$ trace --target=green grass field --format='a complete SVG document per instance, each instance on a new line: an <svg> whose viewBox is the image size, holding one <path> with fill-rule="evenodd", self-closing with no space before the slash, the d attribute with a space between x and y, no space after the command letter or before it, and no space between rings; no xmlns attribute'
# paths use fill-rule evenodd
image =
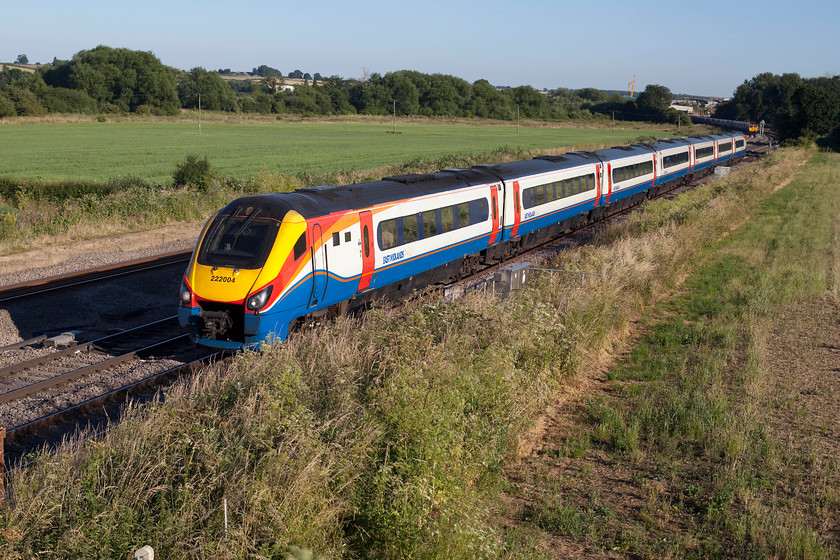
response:
<svg viewBox="0 0 840 560"><path fill-rule="evenodd" d="M562 128L443 124L397 124L397 134L393 134L393 125L386 122L278 122L252 123L203 122L200 136L197 122L88 122L9 124L0 126L0 177L48 181L71 180L103 181L119 177L136 176L158 184L169 184L175 167L189 153L207 157L216 173L224 177L249 178L262 171L292 175L325 173L341 170L363 170L404 163L419 157L433 159L451 153L479 153L504 147L514 150L544 150L563 146L590 147L628 143L641 135L663 137L669 134L643 127L630 129L592 128Z"/></svg>

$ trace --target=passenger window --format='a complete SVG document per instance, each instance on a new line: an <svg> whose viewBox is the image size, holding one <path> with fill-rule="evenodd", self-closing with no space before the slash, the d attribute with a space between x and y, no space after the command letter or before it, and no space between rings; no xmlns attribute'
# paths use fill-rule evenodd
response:
<svg viewBox="0 0 840 560"><path fill-rule="evenodd" d="M416 214L413 215L405 216L402 218L403 236L403 243L410 243L419 240L418 223L418 218Z"/></svg>
<svg viewBox="0 0 840 560"><path fill-rule="evenodd" d="M441 233L444 233L455 230L454 206L448 206L440 209L441 215Z"/></svg>
<svg viewBox="0 0 840 560"><path fill-rule="evenodd" d="M345 242L350 242L352 238L351 233L351 232L347 231L349 232L345 232Z"/></svg>
<svg viewBox="0 0 840 560"><path fill-rule="evenodd" d="M422 212L423 232L423 239L434 237L437 233L436 212L437 211L433 210Z"/></svg>
<svg viewBox="0 0 840 560"><path fill-rule="evenodd" d="M469 203L461 203L456 206L457 210L457 218L458 220L457 227L461 228L470 225Z"/></svg>
<svg viewBox="0 0 840 560"><path fill-rule="evenodd" d="M306 243L305 232L300 235L294 246L293 251L294 259L297 260L302 257L306 250Z"/></svg>
<svg viewBox="0 0 840 560"><path fill-rule="evenodd" d="M340 235L338 232L334 232L332 235L333 246L338 246L340 243Z"/></svg>
<svg viewBox="0 0 840 560"><path fill-rule="evenodd" d="M379 241L380 247L383 250L389 249L397 245L397 222L395 218L381 222L379 227L380 229Z"/></svg>

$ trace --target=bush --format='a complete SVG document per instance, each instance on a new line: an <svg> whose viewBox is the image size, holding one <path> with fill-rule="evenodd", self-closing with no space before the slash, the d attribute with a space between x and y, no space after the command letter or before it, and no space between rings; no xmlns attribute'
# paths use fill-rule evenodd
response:
<svg viewBox="0 0 840 560"><path fill-rule="evenodd" d="M7 97L0 92L0 118L4 118L9 117L16 116L16 111L14 103Z"/></svg>
<svg viewBox="0 0 840 560"><path fill-rule="evenodd" d="M46 88L38 92L38 99L48 112L92 114L96 112L98 108L96 102L89 96L84 91L65 88Z"/></svg>
<svg viewBox="0 0 840 560"><path fill-rule="evenodd" d="M104 197L120 189L119 185L113 182L104 184L95 182L77 181L67 181L45 182L34 180L17 180L9 178L0 178L0 197L13 204L19 206L28 201L42 202L46 201L61 204L69 200L77 200L87 196Z"/></svg>
<svg viewBox="0 0 840 560"><path fill-rule="evenodd" d="M211 170L210 164L206 156L202 158L195 154L189 154L184 161L177 166L173 174L174 186L192 186L197 188L202 191L207 190L214 176Z"/></svg>
<svg viewBox="0 0 840 560"><path fill-rule="evenodd" d="M21 116L40 116L46 114L46 110L33 93L29 90L17 87L9 87L5 93L9 96L14 103L17 114Z"/></svg>

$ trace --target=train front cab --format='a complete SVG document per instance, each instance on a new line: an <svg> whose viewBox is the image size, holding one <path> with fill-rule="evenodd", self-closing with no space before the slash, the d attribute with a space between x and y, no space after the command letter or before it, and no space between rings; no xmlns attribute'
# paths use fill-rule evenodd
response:
<svg viewBox="0 0 840 560"><path fill-rule="evenodd" d="M299 301L306 289L300 280L308 265L305 220L296 212L266 197L257 196L235 200L211 218L205 226L182 282L178 315L180 324L187 329L193 341L203 346L232 351L254 348L272 336L284 337L288 321L284 316L291 315L289 309L300 305Z"/></svg>

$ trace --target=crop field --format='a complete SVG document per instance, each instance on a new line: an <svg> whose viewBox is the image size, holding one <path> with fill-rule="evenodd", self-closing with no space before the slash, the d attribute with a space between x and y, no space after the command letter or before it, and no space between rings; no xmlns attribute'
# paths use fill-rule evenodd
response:
<svg viewBox="0 0 840 560"><path fill-rule="evenodd" d="M171 183L173 169L189 154L207 157L216 173L222 177L249 178L263 171L290 175L327 173L340 170L359 170L399 164L419 158L433 159L451 153L480 153L502 148L513 150L542 150L567 146L585 148L628 143L641 136L665 137L668 133L649 129L567 128L500 126L469 126L453 124L397 124L395 135L391 122L316 122L202 123L200 133L197 122L163 122L87 122L12 124L0 126L0 177L49 181L71 180L101 181L130 176L165 185Z"/></svg>

